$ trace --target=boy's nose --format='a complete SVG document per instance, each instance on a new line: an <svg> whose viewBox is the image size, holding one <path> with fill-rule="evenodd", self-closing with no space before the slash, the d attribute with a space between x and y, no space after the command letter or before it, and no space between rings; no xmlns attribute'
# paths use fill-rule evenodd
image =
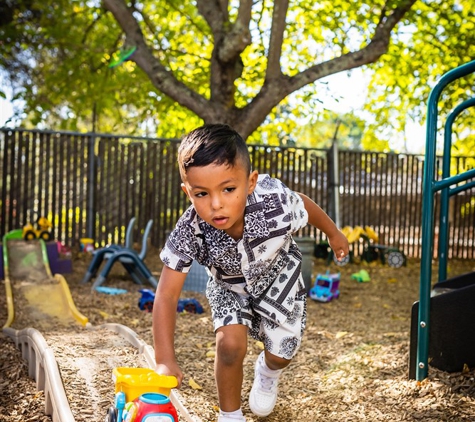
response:
<svg viewBox="0 0 475 422"><path fill-rule="evenodd" d="M222 208L223 207L221 198L218 196L214 196L212 200L212 204L213 209L217 210Z"/></svg>

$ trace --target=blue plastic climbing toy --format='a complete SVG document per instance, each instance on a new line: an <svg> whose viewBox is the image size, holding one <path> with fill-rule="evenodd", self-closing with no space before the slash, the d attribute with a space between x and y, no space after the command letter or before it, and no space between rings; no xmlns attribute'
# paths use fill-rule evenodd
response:
<svg viewBox="0 0 475 422"><path fill-rule="evenodd" d="M88 282L91 278L95 277L103 261L106 261L101 272L96 278L92 287L94 289L101 285L106 279L115 263L120 262L136 283L141 285L145 281L156 287L158 283L144 262L147 252L148 246L148 239L153 222L153 220L149 220L146 226L142 239L142 247L140 253L132 248L133 243L132 236L135 218L132 218L129 223L126 234L126 241L124 246L118 245L111 245L93 252L93 258L82 281L84 283Z"/></svg>

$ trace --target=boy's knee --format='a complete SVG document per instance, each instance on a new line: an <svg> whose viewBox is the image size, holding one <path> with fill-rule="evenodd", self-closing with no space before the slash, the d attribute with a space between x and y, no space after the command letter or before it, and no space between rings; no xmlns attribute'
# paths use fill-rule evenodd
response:
<svg viewBox="0 0 475 422"><path fill-rule="evenodd" d="M246 354L247 350L247 343L231 337L220 337L217 342L217 348L216 350L217 356L221 364L228 365L233 365L238 363L242 363Z"/></svg>
<svg viewBox="0 0 475 422"><path fill-rule="evenodd" d="M272 354L271 353L266 351L265 356L266 365L270 368L268 369L277 370L283 369L286 367L290 364L291 360L286 359Z"/></svg>

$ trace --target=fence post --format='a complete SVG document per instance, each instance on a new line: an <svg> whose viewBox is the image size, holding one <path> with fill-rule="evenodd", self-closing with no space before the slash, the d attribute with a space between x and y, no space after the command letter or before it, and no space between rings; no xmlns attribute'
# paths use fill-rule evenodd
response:
<svg viewBox="0 0 475 422"><path fill-rule="evenodd" d="M95 228L96 196L96 191L95 193L96 186L97 162L95 152L95 144L96 138L95 134L91 133L88 142L88 166L87 189L86 230L86 235L88 238L95 239L95 233L94 226Z"/></svg>
<svg viewBox="0 0 475 422"><path fill-rule="evenodd" d="M330 201L330 210L329 215L334 221L337 227L341 227L339 204L339 189L340 185L339 178L339 152L338 145L336 140L334 140L331 147L329 151L329 179Z"/></svg>
<svg viewBox="0 0 475 422"><path fill-rule="evenodd" d="M302 254L302 267L301 271L307 294L308 294L312 286L313 260L315 245L315 238L311 237L296 237L294 238Z"/></svg>

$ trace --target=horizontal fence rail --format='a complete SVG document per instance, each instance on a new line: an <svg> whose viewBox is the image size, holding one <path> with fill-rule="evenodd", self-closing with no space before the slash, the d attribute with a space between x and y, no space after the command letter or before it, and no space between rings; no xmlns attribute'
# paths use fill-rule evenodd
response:
<svg viewBox="0 0 475 422"><path fill-rule="evenodd" d="M153 219L150 242L160 249L179 216L190 205L183 192L176 159L179 140L15 129L0 129L0 235L33 222L40 216L46 216L53 224L54 238L72 247L78 246L81 238L92 237L98 247L113 243L124 244L127 224L132 217L137 217L134 239L138 243L148 220ZM293 190L307 194L335 218L332 190L337 189L339 196L339 220L342 226L371 226L379 236L379 243L399 248L409 257L420 257L421 192L424 157L419 155L353 151L337 151L338 175L334 181L331 152L326 150L291 147L273 147L261 145L249 145L253 169L280 179ZM451 198L449 219L450 223L449 258L475 259L475 187ZM452 162L453 174L473 168L475 159L468 157L453 157ZM317 243L323 239L321 233L307 225L298 235L315 237ZM361 253L362 243L354 246L356 254ZM438 225L435 230L437 240Z"/></svg>

